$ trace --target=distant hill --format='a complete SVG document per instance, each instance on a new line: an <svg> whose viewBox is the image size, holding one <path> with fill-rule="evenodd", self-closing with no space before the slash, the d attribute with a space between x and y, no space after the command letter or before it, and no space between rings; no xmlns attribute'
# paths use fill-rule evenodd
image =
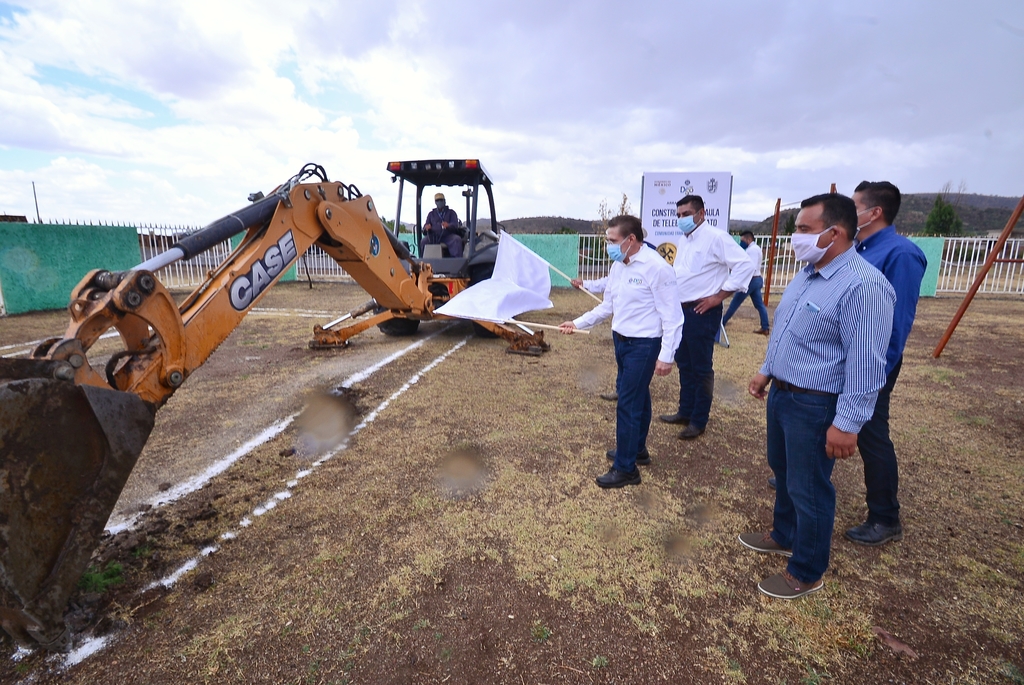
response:
<svg viewBox="0 0 1024 685"><path fill-rule="evenodd" d="M972 194L955 195L950 193L948 200L955 203L957 212L964 223L965 234L981 234L1001 230L1018 202L1018 198ZM565 233L592 234L597 232L598 221L552 216L542 216L499 220L499 224L510 233L552 234ZM896 223L901 233L917 233L923 230L926 218L935 201L936 193L904 194L900 213ZM730 219L730 232L736 234L749 229L756 234L767 234L771 233L772 215L761 221ZM780 214L780 231L789 216L797 213L799 208L786 208ZM1014 233L1024 235L1024 219ZM480 223L483 227L490 224L489 220L481 218Z"/></svg>
<svg viewBox="0 0 1024 685"><path fill-rule="evenodd" d="M586 220L547 216L545 217L531 217L502 220L498 222L510 233L523 233L546 234L568 233L593 234L598 230L595 226L599 220ZM745 230L759 222L733 219L730 222L730 232L737 232ZM488 220L480 220L482 225L488 224Z"/></svg>
<svg viewBox="0 0 1024 685"><path fill-rule="evenodd" d="M964 232L968 235L981 235L1002 230L1020 198L971 194L960 195L950 194L945 198L954 204L958 215L964 223ZM895 220L900 233L912 234L922 232L928 215L934 204L937 193L903 194L900 212ZM755 222L752 231L758 234L770 234L773 216L769 216L760 222ZM780 229L790 215L795 215L799 208L787 208L780 213ZM1018 224L1014 234L1024 234L1024 222Z"/></svg>
<svg viewBox="0 0 1024 685"><path fill-rule="evenodd" d="M498 222L508 233L554 234L561 233L576 233L591 234L596 232L594 225L595 221L549 216L498 220ZM484 225L490 224L488 219L482 219L479 224Z"/></svg>

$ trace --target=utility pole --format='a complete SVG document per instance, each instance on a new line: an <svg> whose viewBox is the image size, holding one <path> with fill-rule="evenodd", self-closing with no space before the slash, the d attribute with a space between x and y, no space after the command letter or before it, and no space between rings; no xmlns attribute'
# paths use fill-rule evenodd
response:
<svg viewBox="0 0 1024 685"><path fill-rule="evenodd" d="M41 224L41 219L40 215L37 195L34 181L32 181L33 195L35 203L35 206L37 214L37 222Z"/></svg>

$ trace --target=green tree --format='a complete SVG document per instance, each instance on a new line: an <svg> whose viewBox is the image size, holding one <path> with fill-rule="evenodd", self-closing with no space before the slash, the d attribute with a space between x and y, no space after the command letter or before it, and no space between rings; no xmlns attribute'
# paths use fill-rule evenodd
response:
<svg viewBox="0 0 1024 685"><path fill-rule="evenodd" d="M792 235L795 231L796 223L795 218L795 214L790 214L787 218L785 223L783 226L783 235Z"/></svg>
<svg viewBox="0 0 1024 685"><path fill-rule="evenodd" d="M954 205L943 200L942 195L937 195L934 205L926 220L924 230L926 234L938 236L958 236L963 235L963 222L956 213Z"/></svg>

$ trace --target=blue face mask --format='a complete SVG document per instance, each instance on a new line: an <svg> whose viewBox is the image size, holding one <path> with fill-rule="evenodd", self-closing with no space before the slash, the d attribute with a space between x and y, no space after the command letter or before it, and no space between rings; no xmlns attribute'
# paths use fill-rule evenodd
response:
<svg viewBox="0 0 1024 685"><path fill-rule="evenodd" d="M688 216L684 217L677 218L677 227L685 234L690 234L696 227L692 216Z"/></svg>
<svg viewBox="0 0 1024 685"><path fill-rule="evenodd" d="M740 245L742 249L747 250L750 244L744 241L740 241Z"/></svg>
<svg viewBox="0 0 1024 685"><path fill-rule="evenodd" d="M622 262L624 258L624 254L622 253L620 245L616 244L607 243L606 246L607 253L610 259L617 262Z"/></svg>

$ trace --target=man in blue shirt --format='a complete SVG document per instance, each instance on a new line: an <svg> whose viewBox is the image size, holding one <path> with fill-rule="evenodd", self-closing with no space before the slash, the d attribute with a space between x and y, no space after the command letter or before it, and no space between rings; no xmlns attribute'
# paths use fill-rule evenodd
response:
<svg viewBox="0 0 1024 685"><path fill-rule="evenodd" d="M447 246L449 257L463 257L463 243L456 212L446 205L445 196L441 193L436 193L434 197L436 207L428 213L423 226L423 237L420 248L422 256L425 245L440 244Z"/></svg>
<svg viewBox="0 0 1024 685"><path fill-rule="evenodd" d="M740 534L740 544L756 551L790 557L786 570L761 582L758 590L774 598L793 599L822 589L822 578L828 566L835 513L835 490L830 478L836 458L849 458L856 450L860 428L871 419L878 391L885 385L886 348L891 335L895 292L883 275L858 255L853 245L857 224L856 207L851 199L835 193L811 197L801 204L792 241L796 258L809 264L789 283L777 308L764 363L747 390L761 400L767 395L767 458L777 480L772 532Z"/></svg>
<svg viewBox="0 0 1024 685"><path fill-rule="evenodd" d="M899 189L888 181L874 182L864 181L856 187L853 197L857 210L859 229L857 253L882 272L894 288L896 297L892 331L886 354L886 384L879 393L873 416L862 428L858 438L858 447L863 460L868 514L866 522L844 532L848 539L859 544L874 546L902 539L903 532L899 514L897 457L890 437L889 424L890 397L901 369L903 350L914 321L921 284L928 263L923 251L907 238L896 234L894 220L900 208L901 196Z"/></svg>

